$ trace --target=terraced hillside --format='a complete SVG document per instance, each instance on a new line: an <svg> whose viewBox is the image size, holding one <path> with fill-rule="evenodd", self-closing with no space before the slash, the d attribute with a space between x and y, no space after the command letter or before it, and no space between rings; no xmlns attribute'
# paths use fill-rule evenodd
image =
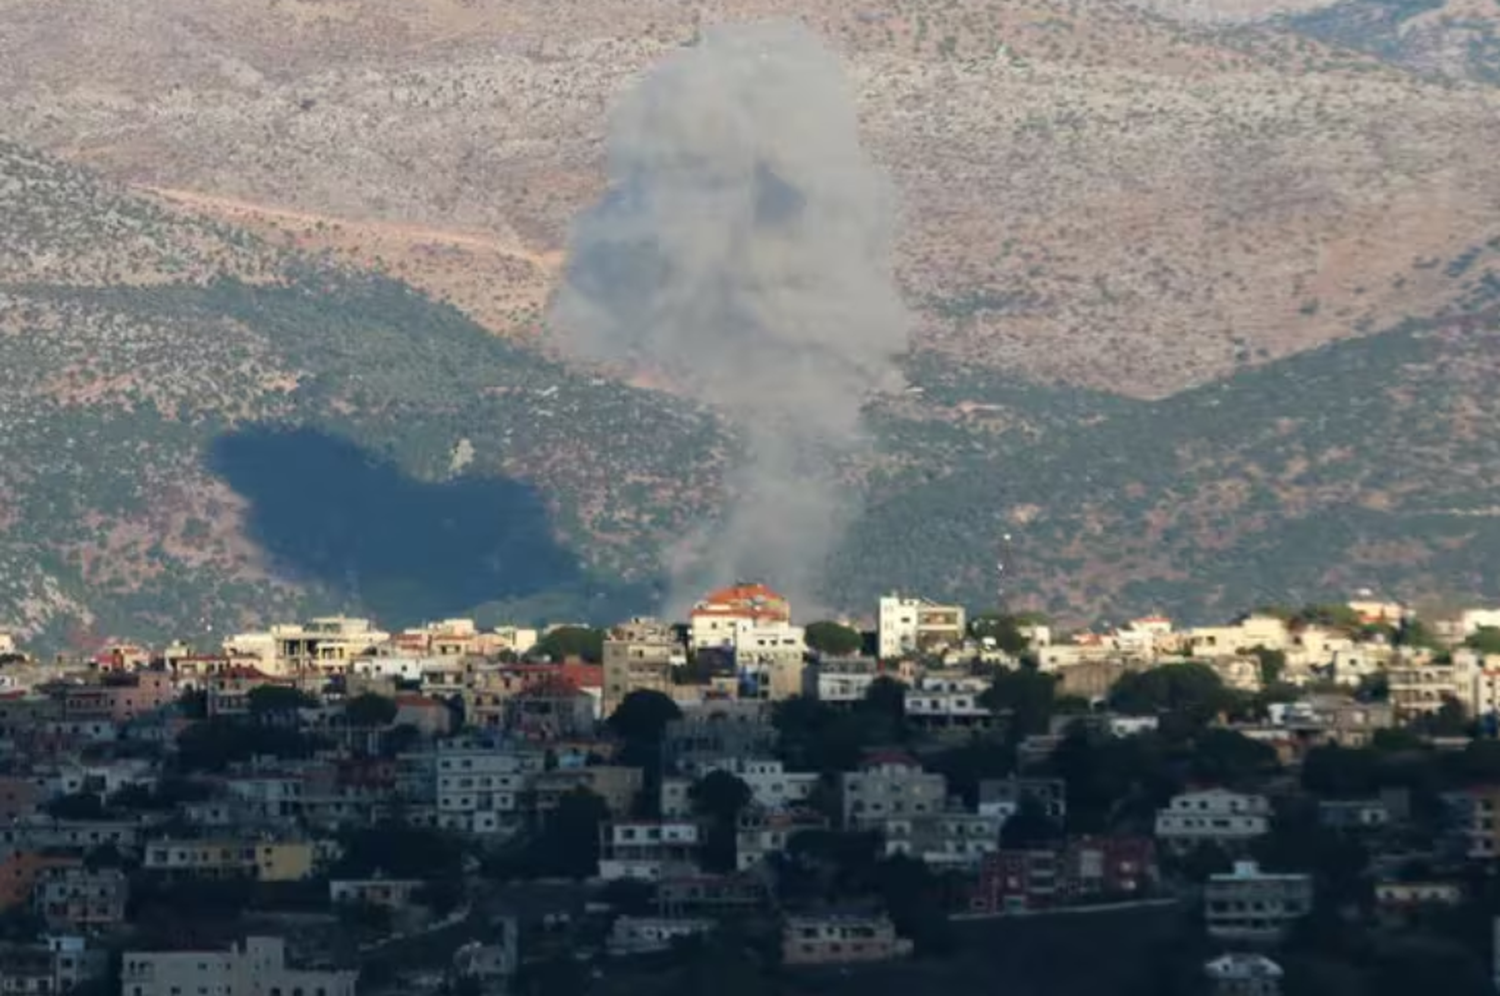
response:
<svg viewBox="0 0 1500 996"><path fill-rule="evenodd" d="M1283 26L1194 24L1198 3L1049 0L867 0L810 5L789 0L608 0L566 7L538 0L108 0L0 0L0 131L284 244L331 251L425 287L499 333L533 336L570 217L598 191L603 124L610 101L645 67L711 22L783 14L804 17L845 54L868 142L896 177L906 204L899 274L920 317L920 345L1019 375L1153 397L1442 306L1450 289L1440 274L1412 268L1419 259L1448 259L1491 236L1500 220L1500 94L1450 86ZM1228 6L1248 16L1304 11L1302 1L1248 0Z"/></svg>

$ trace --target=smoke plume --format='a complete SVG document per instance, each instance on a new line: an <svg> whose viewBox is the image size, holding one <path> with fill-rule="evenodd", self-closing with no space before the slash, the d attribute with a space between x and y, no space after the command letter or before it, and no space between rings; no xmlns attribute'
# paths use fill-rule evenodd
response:
<svg viewBox="0 0 1500 996"><path fill-rule="evenodd" d="M668 57L620 102L611 117L607 144L608 188L602 199L575 221L565 281L555 301L552 323L569 347L588 358L643 366L721 412L737 429L746 450L728 477L729 503L722 516L679 544L668 558L675 608L709 586L737 579L762 579L794 598L807 598L857 500L852 488L837 481L839 465L866 443L859 413L871 393L900 384L892 359L906 349L907 315L894 285L890 258L894 204L889 184L861 149L854 109L838 61L811 32L792 22L713 28L694 46Z"/></svg>

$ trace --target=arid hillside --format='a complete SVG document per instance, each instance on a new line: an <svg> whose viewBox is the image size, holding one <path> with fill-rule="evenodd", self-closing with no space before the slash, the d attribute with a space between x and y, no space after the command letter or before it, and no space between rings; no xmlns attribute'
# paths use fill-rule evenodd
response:
<svg viewBox="0 0 1500 996"><path fill-rule="evenodd" d="M1450 259L1500 233L1500 95L1483 86L1433 79L1314 39L1291 27L1309 4L1253 1L1234 5L1235 21L1277 15L1289 21L1227 27L1190 5L1034 0L880 0L812 5L770 0L685 4L667 0L613 0L567 5L520 0L84 0L61 8L47 0L0 0L0 133L96 168L169 202L252 230L274 245L333 252L424 286L501 334L535 336L570 217L601 184L600 142L611 100L646 66L711 22L784 14L804 16L845 55L869 145L896 178L905 203L899 276L919 316L921 345L1018 374L1152 397L1447 304L1453 287L1429 261Z"/></svg>

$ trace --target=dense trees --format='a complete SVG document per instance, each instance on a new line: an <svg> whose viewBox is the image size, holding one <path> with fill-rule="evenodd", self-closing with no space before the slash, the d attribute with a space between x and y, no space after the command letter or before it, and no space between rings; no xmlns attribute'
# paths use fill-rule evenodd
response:
<svg viewBox="0 0 1500 996"><path fill-rule="evenodd" d="M1024 666L1016 669L1002 669L995 674L990 688L981 694L980 703L990 710L1008 717L1008 729L1011 740L1016 741L1028 735L1047 733L1057 702L1055 677Z"/></svg>
<svg viewBox="0 0 1500 996"><path fill-rule="evenodd" d="M705 869L716 872L734 871L736 864L736 833L739 814L752 800L751 790L745 782L731 773L720 770L711 772L690 787L689 793L695 812L709 820L703 851L703 860Z"/></svg>
<svg viewBox="0 0 1500 996"><path fill-rule="evenodd" d="M1189 728L1204 726L1220 713L1234 708L1238 698L1225 687L1216 672L1206 665L1194 661L1157 667L1125 675L1113 688L1109 697L1110 706L1117 711L1131 715L1158 715Z"/></svg>
<svg viewBox="0 0 1500 996"><path fill-rule="evenodd" d="M562 796L557 806L546 818L541 832L533 838L527 850L525 867L530 874L543 877L554 876L584 879L597 875L601 844L600 828L609 818L608 807L600 796L584 788L578 788Z"/></svg>
<svg viewBox="0 0 1500 996"><path fill-rule="evenodd" d="M1464 642L1465 646L1487 656L1492 655L1500 655L1500 628L1494 627L1480 627L1477 631L1466 638Z"/></svg>
<svg viewBox="0 0 1500 996"><path fill-rule="evenodd" d="M773 704L772 722L777 731L780 756L790 767L825 772L848 770L857 766L867 749L905 742L909 734L904 718L905 686L889 677L881 677L871 684L865 699L850 709L840 709L812 698L797 697Z"/></svg>
<svg viewBox="0 0 1500 996"><path fill-rule="evenodd" d="M991 640L997 648L1013 656L1018 656L1029 650L1029 642L1021 628L1033 621L1029 618L1006 614L989 613L976 616L969 623L969 634L977 640Z"/></svg>
<svg viewBox="0 0 1500 996"><path fill-rule="evenodd" d="M660 783L662 760L662 742L667 724L682 717L681 710L671 698L655 690L637 690L629 693L606 721L610 731L624 742L617 757L620 763L642 768L644 772L643 797L651 811L655 811Z"/></svg>
<svg viewBox="0 0 1500 996"><path fill-rule="evenodd" d="M346 722L352 727L365 729L382 728L390 724L396 717L398 710L397 703L392 699L373 693L364 693L349 700L345 705L344 710Z"/></svg>
<svg viewBox="0 0 1500 996"><path fill-rule="evenodd" d="M532 650L533 655L544 656L554 661L562 661L575 658L590 663L600 663L603 658L603 643L606 635L602 629L578 626L560 626L545 633Z"/></svg>
<svg viewBox="0 0 1500 996"><path fill-rule="evenodd" d="M804 640L809 649L831 656L849 656L859 652L863 643L863 637L859 631L837 622L824 620L810 623L805 627Z"/></svg>
<svg viewBox="0 0 1500 996"><path fill-rule="evenodd" d="M659 745L668 723L682 717L682 711L668 695L652 690L634 690L625 697L606 721L610 731L630 745L653 747Z"/></svg>
<svg viewBox="0 0 1500 996"><path fill-rule="evenodd" d="M263 721L279 719L300 709L317 707L317 700L296 688L284 685L265 684L252 689L247 696L249 712L252 718Z"/></svg>
<svg viewBox="0 0 1500 996"><path fill-rule="evenodd" d="M1033 795L1027 794L1022 796L1016 811L1007 818L1001 829L1001 846L1008 849L1024 849L1046 847L1058 841L1063 836L1063 828L1048 815L1043 804Z"/></svg>

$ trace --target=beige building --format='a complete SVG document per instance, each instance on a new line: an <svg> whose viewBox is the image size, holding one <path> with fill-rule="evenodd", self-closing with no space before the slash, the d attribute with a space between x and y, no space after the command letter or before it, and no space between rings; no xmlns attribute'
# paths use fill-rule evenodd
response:
<svg viewBox="0 0 1500 996"><path fill-rule="evenodd" d="M1213 627L1195 627L1184 632L1184 647L1194 657L1206 659L1237 656L1256 647L1263 647L1270 650L1286 650L1290 641L1290 634L1285 621L1276 616L1252 615L1232 625Z"/></svg>
<svg viewBox="0 0 1500 996"><path fill-rule="evenodd" d="M331 675L348 673L353 659L374 654L379 646L390 643L390 634L376 629L369 620L338 616L313 619L303 624L275 625L267 631L236 634L223 642L226 655L258 658L260 670L275 676Z"/></svg>
<svg viewBox="0 0 1500 996"><path fill-rule="evenodd" d="M1394 663L1387 671L1390 703L1399 722L1421 715L1437 712L1448 699L1455 699L1461 701L1465 698L1457 669L1453 666L1413 660Z"/></svg>
<svg viewBox="0 0 1500 996"><path fill-rule="evenodd" d="M300 971L288 966L283 938L250 937L241 945L234 945L227 951L125 952L121 961L121 996L297 996L354 996L357 971Z"/></svg>
<svg viewBox="0 0 1500 996"><path fill-rule="evenodd" d="M610 630L603 644L604 684L600 712L606 719L631 691L650 690L671 694L674 669L686 665L686 653L672 625L651 618L637 617Z"/></svg>

